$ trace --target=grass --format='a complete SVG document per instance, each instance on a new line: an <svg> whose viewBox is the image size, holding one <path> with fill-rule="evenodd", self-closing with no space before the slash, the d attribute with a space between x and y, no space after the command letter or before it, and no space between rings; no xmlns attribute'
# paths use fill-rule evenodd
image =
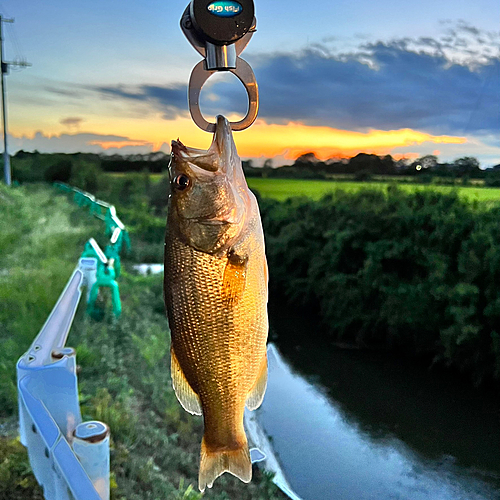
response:
<svg viewBox="0 0 500 500"><path fill-rule="evenodd" d="M177 401L171 386L169 366L169 332L163 304L161 276L140 277L130 273L131 263L123 262L120 285L123 313L119 321L107 314L102 322L94 322L84 314L85 305L81 304L70 333L68 345L75 347L81 371L79 377L80 400L84 420L99 419L109 424L111 431L111 500L154 500L159 499L198 500L204 496L214 500L266 500L284 498L268 476L256 469L254 480L248 485L227 474L217 480L213 489L201 495L196 488L202 420L185 412ZM7 500L42 499L42 493L31 472L26 451L17 438L17 397L15 385L15 362L28 347L43 324L68 279L86 240L104 233L103 226L50 187L37 187L8 189L0 185L0 491L0 498Z"/></svg>
<svg viewBox="0 0 500 500"><path fill-rule="evenodd" d="M446 193L457 191L459 195L469 201L486 202L500 202L500 188L490 188L470 186L457 187L452 186L427 185L410 183L368 182L331 181L294 179L248 178L249 187L258 191L264 197L273 198L279 201L283 201L288 198L296 196L305 196L317 200L325 195L338 189L350 192L355 192L364 189L386 190L389 186L394 185L406 192L412 192L431 189L437 192Z"/></svg>
<svg viewBox="0 0 500 500"><path fill-rule="evenodd" d="M84 213L78 213L65 197L55 195L55 190L36 187L8 189L1 185L0 190L0 400L0 416L11 413L18 406L15 384L15 362L27 349L43 324L72 272L86 240L94 233L98 233L99 224Z"/></svg>
<svg viewBox="0 0 500 500"><path fill-rule="evenodd" d="M486 202L500 202L500 188L491 188L483 187L484 181L472 179L469 186L424 184L416 183L414 177L392 178L388 176L375 176L376 181L360 182L351 181L353 175L337 175L334 179L326 180L285 179L269 178L247 178L248 185L259 192L261 196L283 201L291 197L304 196L317 200L327 194L339 189L350 192L354 192L364 189L386 190L389 186L394 185L406 192L431 189L437 192L443 193L458 192L459 196L469 201ZM110 179L117 179L124 178L131 175L126 173L107 173ZM158 183L164 174L150 174L149 178L152 184Z"/></svg>

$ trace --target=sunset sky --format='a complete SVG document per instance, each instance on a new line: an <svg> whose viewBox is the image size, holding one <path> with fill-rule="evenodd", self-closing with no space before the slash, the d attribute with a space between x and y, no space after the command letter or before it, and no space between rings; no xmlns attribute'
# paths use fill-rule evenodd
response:
<svg viewBox="0 0 500 500"><path fill-rule="evenodd" d="M411 157L437 153L443 162L463 156L476 156L484 167L500 163L500 2L496 0L421 0L417 2L397 2L393 0L318 0L314 3L295 0L255 0L258 30L242 57L253 65L261 95L259 119L250 129L234 134L241 158L275 157L276 165L313 150L321 158L356 155L360 151ZM0 14L15 18L15 24L3 24L5 60L12 61L24 56L33 66L22 70L11 70L7 78L10 151L73 152L82 151L126 154L158 150L169 151L170 140L180 138L187 146L207 148L212 136L198 129L190 120L186 90L190 72L200 58L181 33L179 21L188 0L90 0L84 1L52 0L4 0L0 2ZM202 92L202 109L208 120L217 114L240 118L246 111L246 92L233 76L225 74L211 78Z"/></svg>

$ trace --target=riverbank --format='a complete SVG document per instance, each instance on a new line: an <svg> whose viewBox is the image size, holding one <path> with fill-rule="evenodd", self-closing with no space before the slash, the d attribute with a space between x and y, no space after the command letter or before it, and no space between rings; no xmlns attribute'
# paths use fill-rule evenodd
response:
<svg viewBox="0 0 500 500"><path fill-rule="evenodd" d="M389 349L406 356L425 357L429 362L463 372L476 384L500 382L500 232L498 224L500 217L500 202L482 202L464 197L458 192L441 193L432 186L420 186L414 193L394 185L368 190L365 183L357 183L359 191L337 190L318 200L314 199L319 192L282 202L259 195L270 275L271 295L320 318L322 324L328 328L331 341L371 349ZM140 262L161 262L169 185L166 176L157 184L151 184L147 175L136 174L109 178L98 196L117 203L136 240L135 258ZM299 188L314 185L300 179L293 184ZM290 182L282 179L249 179L259 181ZM348 183L338 183L338 187L349 187ZM294 190L289 189L286 196L294 195ZM324 187L328 181L317 181Z"/></svg>

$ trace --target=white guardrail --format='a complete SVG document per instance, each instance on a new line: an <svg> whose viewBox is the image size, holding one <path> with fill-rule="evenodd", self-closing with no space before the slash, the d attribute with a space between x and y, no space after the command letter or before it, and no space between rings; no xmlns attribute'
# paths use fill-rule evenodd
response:
<svg viewBox="0 0 500 500"><path fill-rule="evenodd" d="M82 258L77 266L49 317L29 349L17 362L17 372L19 403L20 434L22 444L27 447L30 461L36 480L42 486L45 500L109 500L109 430L106 424L97 421L83 422L79 406L75 350L65 346L68 334L82 294L82 286L88 286L95 278L96 258Z"/></svg>

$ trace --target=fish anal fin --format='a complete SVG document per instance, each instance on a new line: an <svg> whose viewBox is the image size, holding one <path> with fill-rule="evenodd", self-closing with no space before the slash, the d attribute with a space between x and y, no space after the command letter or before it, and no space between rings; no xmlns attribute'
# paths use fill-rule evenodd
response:
<svg viewBox="0 0 500 500"><path fill-rule="evenodd" d="M202 411L200 399L199 397L190 386L178 361L173 348L171 348L171 373L173 388L178 400L184 409L191 414L202 415Z"/></svg>
<svg viewBox="0 0 500 500"><path fill-rule="evenodd" d="M231 250L228 254L228 260L224 271L222 291L222 295L225 302L230 305L236 303L242 296L245 288L246 278L246 272L248 261L248 256L241 256Z"/></svg>
<svg viewBox="0 0 500 500"><path fill-rule="evenodd" d="M265 354L260 368L259 374L255 383L248 395L246 401L246 407L250 410L254 410L258 408L261 404L263 400L265 393L267 385L267 354Z"/></svg>
<svg viewBox="0 0 500 500"><path fill-rule="evenodd" d="M213 450L208 449L203 438L201 446L201 454L199 474L199 488L202 493L207 486L211 488L216 478L223 474L224 472L228 472L239 478L242 482L249 483L252 477L252 467L250 455L246 439L242 446L233 450Z"/></svg>

